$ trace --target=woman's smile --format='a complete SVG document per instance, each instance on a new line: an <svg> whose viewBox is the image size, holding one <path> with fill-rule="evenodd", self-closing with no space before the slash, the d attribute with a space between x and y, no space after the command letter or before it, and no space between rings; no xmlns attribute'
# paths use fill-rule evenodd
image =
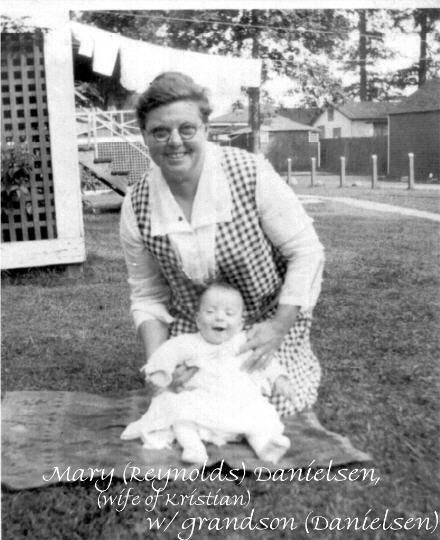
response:
<svg viewBox="0 0 440 540"><path fill-rule="evenodd" d="M184 157L189 155L191 153L187 151L182 151L178 152L172 151L174 152L166 152L164 153L166 157L170 160L175 161L179 161L183 159Z"/></svg>
<svg viewBox="0 0 440 540"><path fill-rule="evenodd" d="M199 106L195 102L182 100L158 107L149 113L143 134L152 159L161 170L163 176L167 182L186 181L197 183L200 175L205 153L206 133L200 114ZM193 128L194 134L190 133L190 139L185 138L186 134ZM155 137L159 134L159 140Z"/></svg>

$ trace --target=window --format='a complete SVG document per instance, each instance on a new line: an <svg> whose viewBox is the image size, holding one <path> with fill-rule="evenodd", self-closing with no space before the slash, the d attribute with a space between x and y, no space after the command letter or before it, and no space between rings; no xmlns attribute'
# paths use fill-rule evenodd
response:
<svg viewBox="0 0 440 540"><path fill-rule="evenodd" d="M341 136L341 128L333 128L333 138L340 138Z"/></svg>
<svg viewBox="0 0 440 540"><path fill-rule="evenodd" d="M316 127L320 130L319 137L320 139L324 139L326 135L325 130L325 126L321 125Z"/></svg>
<svg viewBox="0 0 440 540"><path fill-rule="evenodd" d="M327 117L328 121L333 121L334 119L334 110L333 108L329 108L327 111Z"/></svg>
<svg viewBox="0 0 440 540"><path fill-rule="evenodd" d="M308 134L309 135L308 139L309 143L318 143L319 141L319 135L317 132L313 132L309 131Z"/></svg>

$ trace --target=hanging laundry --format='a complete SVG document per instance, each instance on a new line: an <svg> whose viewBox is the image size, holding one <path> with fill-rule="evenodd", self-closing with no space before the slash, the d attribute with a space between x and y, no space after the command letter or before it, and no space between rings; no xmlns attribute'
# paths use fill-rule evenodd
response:
<svg viewBox="0 0 440 540"><path fill-rule="evenodd" d="M122 86L128 90L139 93L143 92L151 81L159 74L170 69L171 63L171 57L173 49L162 47L144 42L127 38L121 38L120 43L120 52L121 74L120 82Z"/></svg>
<svg viewBox="0 0 440 540"><path fill-rule="evenodd" d="M166 71L180 71L190 76L200 84L210 89L213 95L234 98L238 98L242 87L258 87L261 83L261 59L248 59L195 52L150 44L142 41L128 38L90 26L75 22L71 22L72 31L75 37L80 43L79 53L89 56L93 53L93 70L104 75L112 76L118 53L120 52L121 75L120 84L130 91L143 92L151 81L159 74Z"/></svg>
<svg viewBox="0 0 440 540"><path fill-rule="evenodd" d="M120 35L108 32L97 29L94 34L93 70L96 72L110 77L113 73L120 46Z"/></svg>
<svg viewBox="0 0 440 540"><path fill-rule="evenodd" d="M94 42L93 35L89 27L82 24L71 21L70 25L72 32L74 38L79 44L78 54L91 58L93 54L94 46Z"/></svg>

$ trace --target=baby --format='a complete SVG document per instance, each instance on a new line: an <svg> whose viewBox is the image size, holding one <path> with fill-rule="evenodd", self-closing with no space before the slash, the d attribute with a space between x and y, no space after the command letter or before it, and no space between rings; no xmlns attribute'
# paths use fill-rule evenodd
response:
<svg viewBox="0 0 440 540"><path fill-rule="evenodd" d="M283 435L284 428L274 407L263 397L262 392L269 393L271 388L289 397L290 385L280 365L274 361L265 369L250 374L242 369L242 365L251 353L239 354L240 348L246 341L246 334L242 331L244 303L239 291L226 283L213 283L201 295L196 321L199 332L194 334L182 334L167 341L156 350L142 369L145 373L147 380L155 386L156 391L149 408L142 418L130 424L121 435L122 439L141 438L147 448L165 448L175 439L182 448L182 460L191 463L204 463L208 457L203 441L220 445L244 435L259 458L276 463L290 446L290 440Z"/></svg>

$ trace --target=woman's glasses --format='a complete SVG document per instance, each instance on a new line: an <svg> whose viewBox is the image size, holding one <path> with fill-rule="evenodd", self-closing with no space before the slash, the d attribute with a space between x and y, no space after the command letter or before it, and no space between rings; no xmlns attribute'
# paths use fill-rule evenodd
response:
<svg viewBox="0 0 440 540"><path fill-rule="evenodd" d="M203 124L196 125L188 123L184 123L177 128L180 138L185 141L192 139L196 134L200 128ZM149 132L149 135L153 136L156 141L161 143L168 142L171 136L173 130L169 128L165 127L156 127Z"/></svg>

